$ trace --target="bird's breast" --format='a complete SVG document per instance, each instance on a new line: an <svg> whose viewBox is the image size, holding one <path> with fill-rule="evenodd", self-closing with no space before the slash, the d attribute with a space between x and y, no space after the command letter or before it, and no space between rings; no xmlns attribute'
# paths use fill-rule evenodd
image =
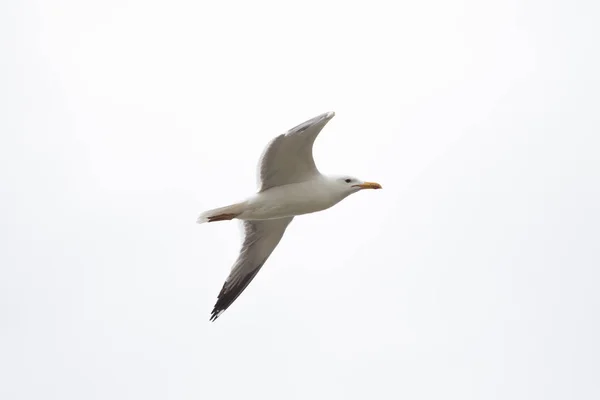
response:
<svg viewBox="0 0 600 400"><path fill-rule="evenodd" d="M271 188L258 194L249 199L247 203L247 210L237 218L244 219L267 219L280 218L305 214L320 211L329 208L341 200L329 191L325 190L319 185L307 183L301 183Z"/></svg>

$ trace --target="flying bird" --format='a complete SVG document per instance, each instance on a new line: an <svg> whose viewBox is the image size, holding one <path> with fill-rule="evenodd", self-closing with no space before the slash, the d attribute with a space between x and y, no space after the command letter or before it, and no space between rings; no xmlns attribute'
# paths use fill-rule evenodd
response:
<svg viewBox="0 0 600 400"><path fill-rule="evenodd" d="M242 220L244 236L240 252L219 294L211 314L210 321L215 321L238 297L254 278L280 241L286 229L295 216L322 211L333 206L352 194L364 189L382 189L379 183L364 181L351 176L334 176L321 174L315 164L313 157L313 145L316 138L325 125L335 116L335 112L327 112L304 122L271 140L267 145L258 163L258 192L241 202L203 212L197 219L198 224L236 219Z"/></svg>

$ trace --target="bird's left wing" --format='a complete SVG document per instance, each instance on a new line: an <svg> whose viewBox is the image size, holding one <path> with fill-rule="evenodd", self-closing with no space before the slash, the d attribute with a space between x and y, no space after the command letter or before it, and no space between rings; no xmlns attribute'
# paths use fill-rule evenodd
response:
<svg viewBox="0 0 600 400"><path fill-rule="evenodd" d="M256 275L280 241L288 225L292 221L293 217L256 221L243 221L244 233L244 239L240 253L228 277L225 282L212 311L210 320L214 321L231 305L244 290Z"/></svg>
<svg viewBox="0 0 600 400"><path fill-rule="evenodd" d="M297 183L309 180L319 173L313 158L313 145L316 138L327 122L335 116L335 112L327 112L304 122L271 140L263 152L258 164L259 193L275 186Z"/></svg>

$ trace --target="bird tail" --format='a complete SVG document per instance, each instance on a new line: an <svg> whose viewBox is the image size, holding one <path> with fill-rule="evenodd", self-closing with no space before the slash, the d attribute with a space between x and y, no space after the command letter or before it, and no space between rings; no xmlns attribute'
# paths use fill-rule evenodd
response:
<svg viewBox="0 0 600 400"><path fill-rule="evenodd" d="M207 222L214 222L234 219L245 211L245 202L240 202L242 203L237 203L223 207L212 209L204 212L199 215L196 222L200 224Z"/></svg>

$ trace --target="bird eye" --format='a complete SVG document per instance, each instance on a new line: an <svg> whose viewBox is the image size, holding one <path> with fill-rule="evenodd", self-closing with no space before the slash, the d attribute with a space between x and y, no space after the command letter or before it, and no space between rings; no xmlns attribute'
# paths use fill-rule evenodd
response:
<svg viewBox="0 0 600 400"><path fill-rule="evenodd" d="M347 183L349 183L353 180L349 178L345 179L346 184Z"/></svg>

